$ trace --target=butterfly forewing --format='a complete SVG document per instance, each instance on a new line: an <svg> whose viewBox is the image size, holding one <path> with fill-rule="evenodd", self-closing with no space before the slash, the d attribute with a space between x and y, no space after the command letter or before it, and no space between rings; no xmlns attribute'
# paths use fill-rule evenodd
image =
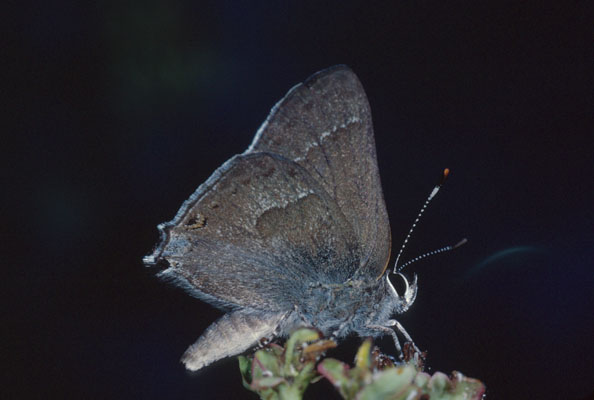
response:
<svg viewBox="0 0 594 400"><path fill-rule="evenodd" d="M389 223L382 193L377 163L370 108L362 86L355 74L347 66L338 66L317 73L303 83L296 86L277 104L258 132L248 152L269 152L281 155L303 166L336 202L355 233L362 252L359 271L364 278L374 278L381 274L389 257L390 245Z"/></svg>

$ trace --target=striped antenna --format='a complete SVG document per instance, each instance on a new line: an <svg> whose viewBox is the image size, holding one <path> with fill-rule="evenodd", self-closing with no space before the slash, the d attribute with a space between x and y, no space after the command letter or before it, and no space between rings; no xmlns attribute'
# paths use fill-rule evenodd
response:
<svg viewBox="0 0 594 400"><path fill-rule="evenodd" d="M411 227L403 243L402 244L396 259L393 271L393 273L397 273L398 269L398 262L407 244L410 237L416 226L423 214L428 205L438 192L448 176L450 171L448 168L445 168L441 179L439 183L434 187L426 200L423 205Z"/></svg>
<svg viewBox="0 0 594 400"><path fill-rule="evenodd" d="M416 257L414 259L410 260L399 267L398 266L397 272L402 271L406 266L430 256L449 251L457 248L463 245L468 241L465 237L464 239L460 240L457 244L453 245L446 246L426 253Z"/></svg>

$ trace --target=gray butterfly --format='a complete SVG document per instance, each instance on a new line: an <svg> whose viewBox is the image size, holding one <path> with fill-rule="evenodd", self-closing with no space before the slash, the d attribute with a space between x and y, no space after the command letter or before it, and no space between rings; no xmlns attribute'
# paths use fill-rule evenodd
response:
<svg viewBox="0 0 594 400"><path fill-rule="evenodd" d="M416 277L411 285L401 274L406 286L402 296L395 291L387 272L391 241L389 224L378 172L370 109L365 93L356 75L347 66L336 66L317 73L293 88L274 107L246 151L233 157L216 170L182 206L173 220L159 225L161 241L152 254L143 258L146 265L163 264L166 268L158 275L187 290L190 294L227 312L221 319L211 325L181 358L187 369L197 370L219 359L241 353L254 346L264 337L285 336L299 326L315 327L326 335L341 338L353 332L363 336L391 335L398 349L400 345L393 327L397 328L408 341L412 341L401 325L390 317L407 310L416 298Z"/></svg>

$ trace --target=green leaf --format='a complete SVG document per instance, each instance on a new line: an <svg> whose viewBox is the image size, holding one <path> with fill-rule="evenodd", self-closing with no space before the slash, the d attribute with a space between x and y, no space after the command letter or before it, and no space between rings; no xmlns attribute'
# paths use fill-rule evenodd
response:
<svg viewBox="0 0 594 400"><path fill-rule="evenodd" d="M273 400L301 400L304 392L312 381L316 378L315 364L322 353L329 348L335 347L335 342L327 340L320 340L320 335L317 331L309 329L302 329L293 333L287 341L284 348L272 343L265 348L257 351L252 356L239 356L240 370L245 387L257 393L262 399Z"/></svg>
<svg viewBox="0 0 594 400"><path fill-rule="evenodd" d="M345 400L400 400L417 399L424 395L433 400L480 400L486 388L480 381L466 377L455 370L450 377L438 371L432 376L422 371L422 363L418 362L423 356L418 353L409 354L407 363L394 365L390 358L372 346L372 340L365 340L357 351L354 368L341 361L331 358L324 359L315 366L320 356L328 349L337 346L334 341L321 339L317 331L310 329L300 329L292 334L283 347L273 343L249 356L239 356L240 370L244 386L266 400L301 400L308 386L323 377L329 380Z"/></svg>
<svg viewBox="0 0 594 400"><path fill-rule="evenodd" d="M383 370L374 374L373 381L362 389L357 395L357 399L364 400L373 400L396 399L400 398L399 394L404 395L405 392L408 392L417 371L412 365L406 365L405 366L395 367Z"/></svg>
<svg viewBox="0 0 594 400"><path fill-rule="evenodd" d="M271 377L264 377L260 379L256 380L253 381L252 385L251 385L254 390L263 389L268 389L273 388L286 381L283 378L279 377L269 376Z"/></svg>
<svg viewBox="0 0 594 400"><path fill-rule="evenodd" d="M343 398L352 400L359 389L359 383L357 379L353 379L352 375L352 371L347 364L335 359L327 358L320 363L317 368L318 372L329 380L339 391Z"/></svg>
<svg viewBox="0 0 594 400"><path fill-rule="evenodd" d="M355 360L355 367L362 369L369 369L371 366L371 354L372 340L368 337L362 344L359 348L356 355Z"/></svg>
<svg viewBox="0 0 594 400"><path fill-rule="evenodd" d="M243 356L238 356L239 363L240 367L240 374L241 372L243 386L248 389L251 390L251 386L249 382L253 381L252 380L251 372L252 362L247 357Z"/></svg>
<svg viewBox="0 0 594 400"><path fill-rule="evenodd" d="M293 363L293 359L295 356L295 349L298 343L300 344L320 339L320 335L317 331L309 329L301 329L294 332L287 341L285 347L285 374L289 374L293 372L290 369L294 367Z"/></svg>
<svg viewBox="0 0 594 400"><path fill-rule="evenodd" d="M257 351L254 358L254 364L252 369L253 379L259 378L263 376L278 375L280 371L280 361L278 357L273 352L266 349L262 349Z"/></svg>
<svg viewBox="0 0 594 400"><path fill-rule="evenodd" d="M449 379L446 374L440 372L436 372L430 379L427 385L429 392L430 396L442 396L445 392L449 385Z"/></svg>

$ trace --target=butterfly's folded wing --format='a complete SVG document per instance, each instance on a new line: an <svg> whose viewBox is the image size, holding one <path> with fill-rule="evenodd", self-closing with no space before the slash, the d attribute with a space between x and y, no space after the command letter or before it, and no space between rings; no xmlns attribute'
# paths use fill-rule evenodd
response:
<svg viewBox="0 0 594 400"><path fill-rule="evenodd" d="M355 74L347 66L336 66L315 74L303 83L296 86L274 107L269 116L258 132L247 152L269 152L281 155L303 166L323 187L336 202L355 233L362 251L358 273L366 278L377 277L382 273L389 258L390 248L390 229L382 191L377 163L370 108L362 86Z"/></svg>
<svg viewBox="0 0 594 400"><path fill-rule="evenodd" d="M280 156L267 153L237 155L220 167L184 204L173 221L160 225L162 241L153 254L144 258L147 265L166 261L167 269L160 273L162 277L171 279L197 297L224 308L245 307L269 310L288 310L302 300L310 286L318 282L327 283L343 282L353 273L359 263L360 252L356 235L335 202L305 168Z"/></svg>

